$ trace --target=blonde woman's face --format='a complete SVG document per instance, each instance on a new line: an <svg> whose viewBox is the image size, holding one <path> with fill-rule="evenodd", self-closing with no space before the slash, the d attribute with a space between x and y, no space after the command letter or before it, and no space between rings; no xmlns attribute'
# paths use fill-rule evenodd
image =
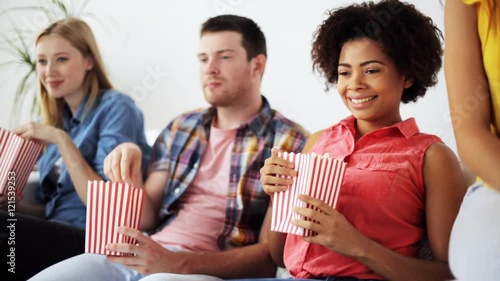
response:
<svg viewBox="0 0 500 281"><path fill-rule="evenodd" d="M88 70L92 69L94 64L92 59L83 57L79 50L75 49L66 39L54 34L41 37L36 46L36 52L37 60L36 67L39 79L47 90L49 95L55 98L63 98L67 101L74 100L82 100L84 95L82 85L86 74Z"/></svg>

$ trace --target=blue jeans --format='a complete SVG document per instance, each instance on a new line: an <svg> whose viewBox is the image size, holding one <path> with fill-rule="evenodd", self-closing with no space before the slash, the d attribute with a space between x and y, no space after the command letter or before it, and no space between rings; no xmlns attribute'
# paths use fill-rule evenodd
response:
<svg viewBox="0 0 500 281"><path fill-rule="evenodd" d="M330 277L318 279L290 279L292 278L286 279L265 278L247 279L231 279L226 281L292 281L290 280L297 281L307 281L314 280L335 281L380 281L382 280L374 279L360 279L353 277L336 277L330 276Z"/></svg>
<svg viewBox="0 0 500 281"><path fill-rule="evenodd" d="M163 273L159 274L154 274L147 276L118 263L112 263L107 260L105 255L91 254L83 254L58 263L42 271L30 279L30 281L61 281L65 280L80 281L139 281L137 280L146 281L218 281L223 279L202 275L187 275ZM166 247L168 249L174 251L179 251L176 248Z"/></svg>

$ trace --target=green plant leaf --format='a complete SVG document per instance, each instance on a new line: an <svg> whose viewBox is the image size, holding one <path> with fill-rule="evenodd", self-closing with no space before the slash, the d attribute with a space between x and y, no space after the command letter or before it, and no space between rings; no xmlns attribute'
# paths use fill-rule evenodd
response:
<svg viewBox="0 0 500 281"><path fill-rule="evenodd" d="M28 82L30 78L34 76L34 70L30 70L29 72L25 74L19 83L16 89L14 103L13 112L15 116L19 115L23 102L28 94L30 92L26 91L31 87Z"/></svg>

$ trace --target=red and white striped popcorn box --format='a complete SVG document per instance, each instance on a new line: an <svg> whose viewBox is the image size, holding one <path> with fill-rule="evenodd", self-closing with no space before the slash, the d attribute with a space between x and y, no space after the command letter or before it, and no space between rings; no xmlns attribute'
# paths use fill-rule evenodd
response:
<svg viewBox="0 0 500 281"><path fill-rule="evenodd" d="M41 143L24 139L6 129L0 128L0 194L4 194L15 189L15 194L22 195L30 174L34 167L43 147Z"/></svg>
<svg viewBox="0 0 500 281"><path fill-rule="evenodd" d="M340 160L329 157L328 154L322 155L314 153L299 154L284 152L280 152L278 156L295 164L294 170L298 171L293 183L286 191L274 193L273 204L271 230L274 231L288 233L305 236L310 236L315 235L314 231L292 225L291 221L295 219L308 219L298 215L293 212L293 207L301 207L312 208L298 198L298 194L305 194L323 201L335 209L345 170L346 163Z"/></svg>
<svg viewBox="0 0 500 281"><path fill-rule="evenodd" d="M136 240L118 233L117 228L121 226L126 226L130 228L139 229L144 199L144 193L142 189L136 188L132 185L124 183L120 183L99 181L88 181L87 198L86 240L85 249L85 253L92 253L119 256L123 256L127 254L106 250L105 245L112 243L124 243L135 244Z"/></svg>

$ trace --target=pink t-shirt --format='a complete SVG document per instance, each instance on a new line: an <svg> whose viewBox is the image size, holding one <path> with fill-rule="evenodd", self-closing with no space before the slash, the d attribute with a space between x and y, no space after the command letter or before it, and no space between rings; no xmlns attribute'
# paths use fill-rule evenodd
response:
<svg viewBox="0 0 500 281"><path fill-rule="evenodd" d="M327 153L331 156L346 161L347 165L336 208L360 233L394 251L406 256L417 257L418 245L422 238L425 226L424 187L422 169L425 152L430 145L441 140L438 137L420 133L414 119L408 119L392 126L376 130L356 140L355 120L352 116L343 120L325 131L311 150L319 154ZM362 279L383 279L364 265L353 259L339 254L319 245L306 243L300 236L288 234L284 252L285 264L295 278L308 278L332 276L340 277L351 276Z"/></svg>
<svg viewBox="0 0 500 281"><path fill-rule="evenodd" d="M200 167L193 181L182 196L179 199L177 217L168 225L150 237L161 244L177 247L183 250L194 251L218 251L216 240L222 231L226 215L226 204L228 189L231 154L236 133L236 129L224 130L216 128L212 126L208 143L199 166Z"/></svg>

